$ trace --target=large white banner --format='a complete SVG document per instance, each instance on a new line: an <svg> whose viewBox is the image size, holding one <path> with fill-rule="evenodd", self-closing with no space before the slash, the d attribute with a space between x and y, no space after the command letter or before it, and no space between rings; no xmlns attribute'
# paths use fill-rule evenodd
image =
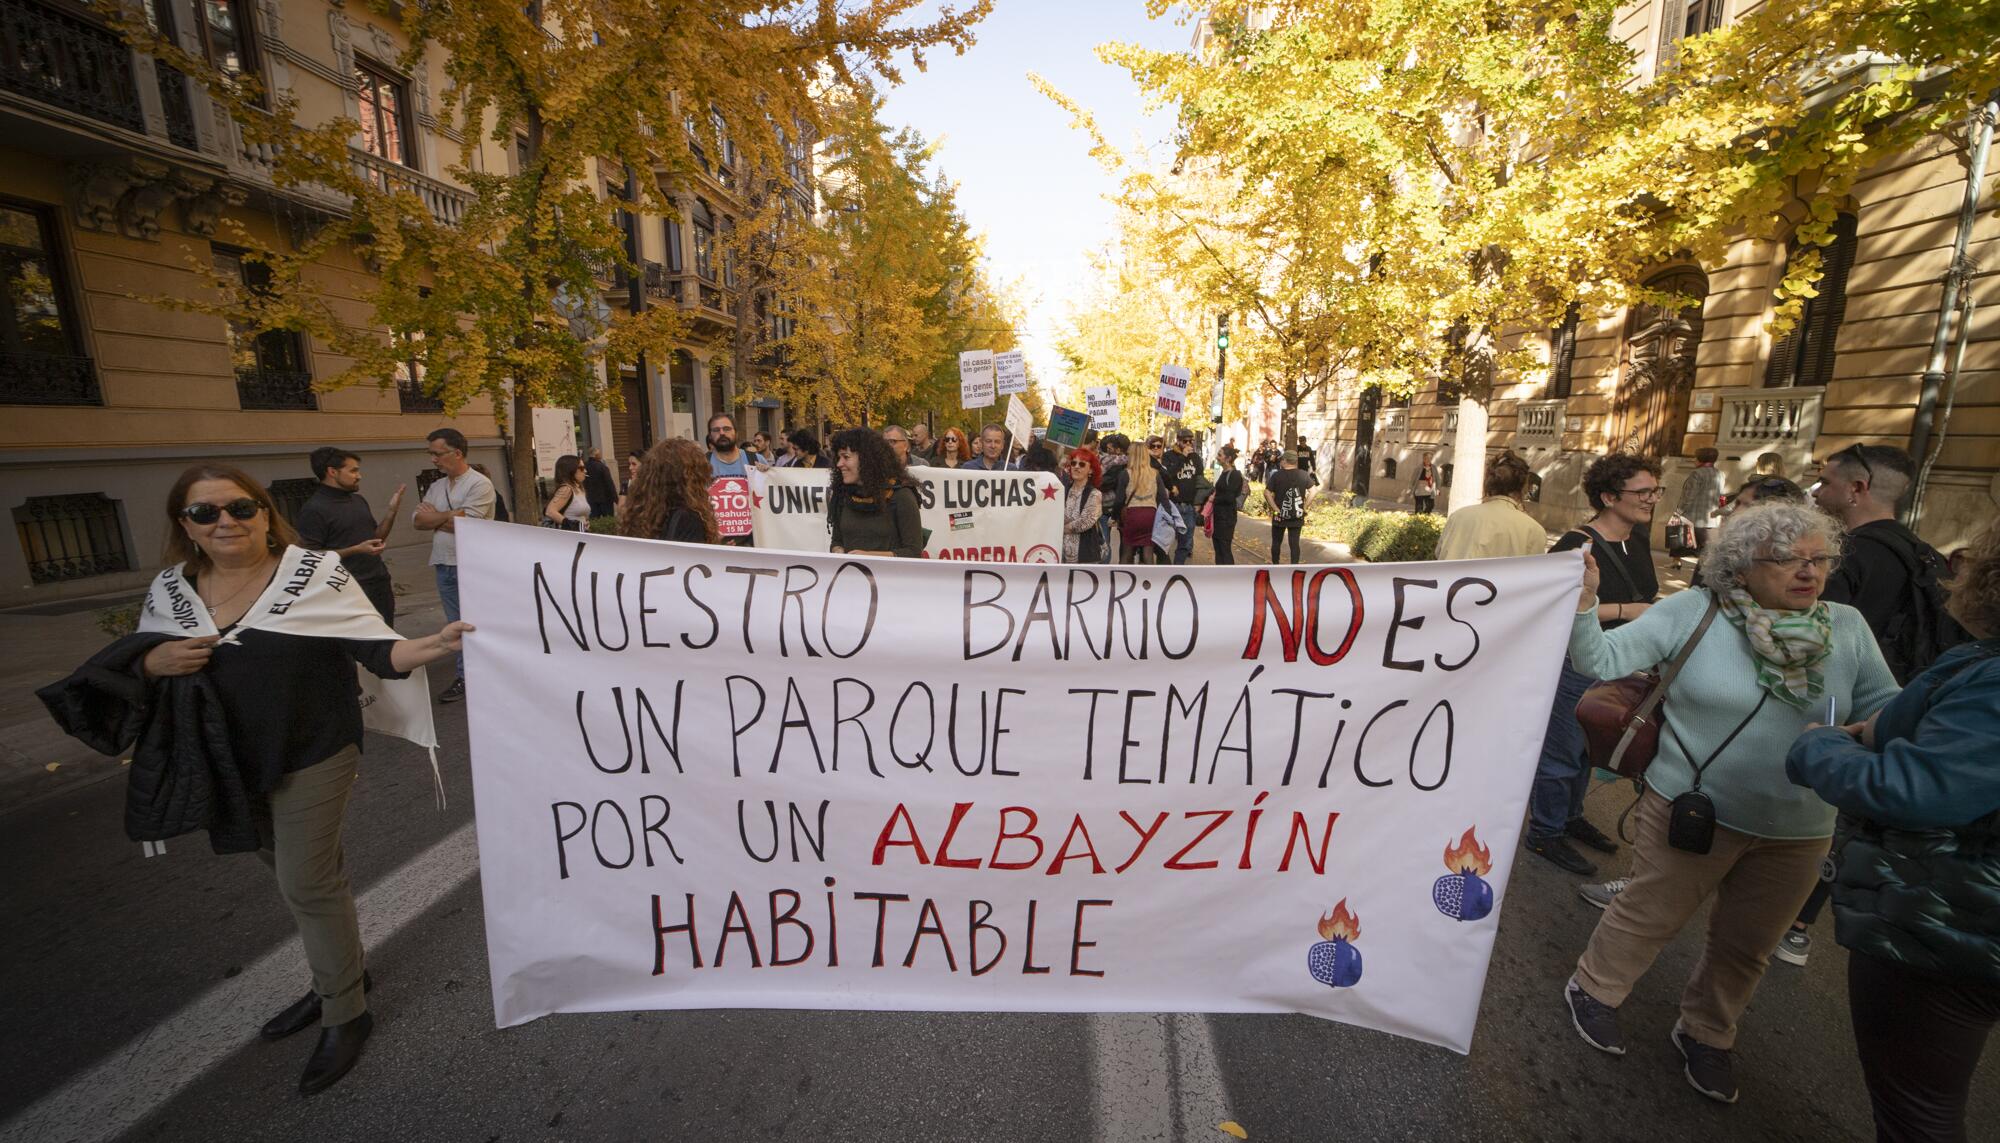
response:
<svg viewBox="0 0 2000 1143"><path fill-rule="evenodd" d="M1576 553L1505 560L1347 567L1032 567L811 555L592 536L471 521L460 530L470 734L495 1020L504 1027L555 1012L737 1007L950 1010L1304 1012L1467 1051L1581 569Z"/></svg>
<svg viewBox="0 0 2000 1143"><path fill-rule="evenodd" d="M914 467L908 471L917 484L921 524L931 533L925 548L925 558L979 562L1061 563L1064 508L1061 486L1054 474L1026 471L985 471ZM753 511L753 543L760 548L826 553L830 542L826 513L829 471L784 468L765 471Z"/></svg>

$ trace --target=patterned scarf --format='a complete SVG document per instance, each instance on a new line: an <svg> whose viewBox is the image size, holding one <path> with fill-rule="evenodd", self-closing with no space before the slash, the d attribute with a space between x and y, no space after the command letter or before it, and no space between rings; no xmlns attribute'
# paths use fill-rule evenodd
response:
<svg viewBox="0 0 2000 1143"><path fill-rule="evenodd" d="M1832 629L1829 607L1820 601L1807 611L1775 610L1762 607L1740 586L1719 595L1720 610L1746 635L1755 658L1758 684L1779 700L1801 709L1826 690L1821 666L1831 653Z"/></svg>

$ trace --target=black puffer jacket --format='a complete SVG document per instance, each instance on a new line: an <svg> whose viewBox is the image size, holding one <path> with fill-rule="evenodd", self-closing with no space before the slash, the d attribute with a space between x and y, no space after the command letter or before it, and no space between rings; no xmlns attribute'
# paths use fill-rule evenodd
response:
<svg viewBox="0 0 2000 1143"><path fill-rule="evenodd" d="M150 633L123 636L98 653L69 677L36 692L63 731L108 756L132 749L126 808L126 832L133 841L164 840L206 828L216 854L251 852L259 848L253 796L231 751L224 710L206 671L187 676L145 680L137 667L146 653L171 636Z"/></svg>

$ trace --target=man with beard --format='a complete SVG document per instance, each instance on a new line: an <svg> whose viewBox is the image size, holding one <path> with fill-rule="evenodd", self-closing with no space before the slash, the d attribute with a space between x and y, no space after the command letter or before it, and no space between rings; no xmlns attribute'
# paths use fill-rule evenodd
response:
<svg viewBox="0 0 2000 1143"><path fill-rule="evenodd" d="M712 479L728 477L748 478L750 462L747 453L739 447L733 418L727 413L715 413L708 420L709 461ZM719 542L739 546L751 546L751 536L722 536Z"/></svg>

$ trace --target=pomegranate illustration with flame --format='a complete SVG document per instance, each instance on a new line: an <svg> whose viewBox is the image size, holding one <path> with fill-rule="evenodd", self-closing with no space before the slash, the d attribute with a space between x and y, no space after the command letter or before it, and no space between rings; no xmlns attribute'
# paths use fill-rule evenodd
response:
<svg viewBox="0 0 2000 1143"><path fill-rule="evenodd" d="M1348 911L1344 897L1331 913L1322 917L1317 927L1322 940L1312 945L1308 952L1307 965L1312 978L1332 988L1351 987L1361 979L1363 969L1362 956L1354 944L1360 934L1359 918Z"/></svg>
<svg viewBox="0 0 2000 1143"><path fill-rule="evenodd" d="M1492 886L1482 878L1492 869L1490 849L1478 843L1474 828L1468 828L1456 844L1447 844L1443 852L1444 866L1452 872L1434 882L1432 897L1437 909L1446 916L1465 922L1477 921L1490 914L1494 902Z"/></svg>

